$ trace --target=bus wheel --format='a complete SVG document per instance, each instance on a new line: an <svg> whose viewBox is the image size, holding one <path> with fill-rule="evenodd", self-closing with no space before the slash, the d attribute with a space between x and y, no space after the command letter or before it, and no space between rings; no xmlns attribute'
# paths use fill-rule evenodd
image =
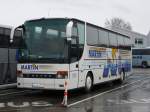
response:
<svg viewBox="0 0 150 112"><path fill-rule="evenodd" d="M90 92L92 88L93 84L93 81L92 76L89 72L86 77L85 86L85 90L86 92Z"/></svg>
<svg viewBox="0 0 150 112"><path fill-rule="evenodd" d="M119 82L122 83L124 82L125 78L125 73L124 68L121 73L120 79Z"/></svg>
<svg viewBox="0 0 150 112"><path fill-rule="evenodd" d="M143 61L145 62L142 62L142 68L147 68L148 64L147 66L147 62Z"/></svg>

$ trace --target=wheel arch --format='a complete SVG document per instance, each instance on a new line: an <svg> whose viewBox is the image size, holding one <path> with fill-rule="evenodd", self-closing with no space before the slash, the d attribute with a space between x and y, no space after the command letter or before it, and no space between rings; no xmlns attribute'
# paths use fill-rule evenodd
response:
<svg viewBox="0 0 150 112"><path fill-rule="evenodd" d="M147 61L145 60L144 59L141 63L142 68L145 64L145 67L143 68L147 68L149 66Z"/></svg>
<svg viewBox="0 0 150 112"><path fill-rule="evenodd" d="M147 64L149 63L145 60L143 60L141 64Z"/></svg>

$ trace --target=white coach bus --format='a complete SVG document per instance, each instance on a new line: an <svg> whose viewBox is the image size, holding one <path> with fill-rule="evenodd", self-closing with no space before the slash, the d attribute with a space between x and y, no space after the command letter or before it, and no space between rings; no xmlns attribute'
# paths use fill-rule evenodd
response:
<svg viewBox="0 0 150 112"><path fill-rule="evenodd" d="M61 18L43 18L41 19L31 20L27 21L18 28L23 28L23 39L22 48L18 50L17 60L18 58L17 75L17 84L18 88L44 89L59 90L64 90L64 81L66 77L68 81L68 90L83 87L88 91L91 90L92 86L96 84L108 81L117 80L123 81L127 75L131 70L131 45L130 38L126 36L103 28L77 19Z"/></svg>

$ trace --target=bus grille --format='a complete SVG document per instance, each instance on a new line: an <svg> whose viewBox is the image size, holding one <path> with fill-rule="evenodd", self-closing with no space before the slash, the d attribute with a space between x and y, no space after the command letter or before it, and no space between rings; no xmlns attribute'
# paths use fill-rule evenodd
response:
<svg viewBox="0 0 150 112"><path fill-rule="evenodd" d="M56 74L23 74L23 78L56 78Z"/></svg>

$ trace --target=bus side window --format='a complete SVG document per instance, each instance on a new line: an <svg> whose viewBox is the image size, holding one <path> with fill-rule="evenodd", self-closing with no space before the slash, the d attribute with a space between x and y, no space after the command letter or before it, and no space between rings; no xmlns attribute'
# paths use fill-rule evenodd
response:
<svg viewBox="0 0 150 112"><path fill-rule="evenodd" d="M117 47L118 45L117 39L117 35L113 33L110 32L109 35L109 42L110 42L109 46L112 47Z"/></svg>
<svg viewBox="0 0 150 112"><path fill-rule="evenodd" d="M90 45L94 46L98 45L98 29L96 27L89 25L87 25L87 32L86 30L87 36L87 44Z"/></svg>
<svg viewBox="0 0 150 112"><path fill-rule="evenodd" d="M136 56L132 56L134 60L135 58L136 60Z"/></svg>
<svg viewBox="0 0 150 112"><path fill-rule="evenodd" d="M11 29L5 28L0 28L0 47L3 48L8 48L9 46L9 42Z"/></svg>
<svg viewBox="0 0 150 112"><path fill-rule="evenodd" d="M124 37L119 35L117 35L118 45L119 48L124 48Z"/></svg>
<svg viewBox="0 0 150 112"><path fill-rule="evenodd" d="M4 36L4 28L0 28L0 47L2 47L3 40Z"/></svg>
<svg viewBox="0 0 150 112"><path fill-rule="evenodd" d="M20 30L16 30L14 34L13 43L11 45L12 48L19 48L23 46L21 46L23 41L22 35L22 31Z"/></svg>
<svg viewBox="0 0 150 112"><path fill-rule="evenodd" d="M83 53L84 46L85 38L85 25L82 23L77 23L78 30L79 44L79 49L78 47L79 52L79 56L78 56L80 59Z"/></svg>
<svg viewBox="0 0 150 112"><path fill-rule="evenodd" d="M131 41L129 38L125 37L124 40L125 46L127 50L131 50L130 49L131 44L132 46Z"/></svg>
<svg viewBox="0 0 150 112"><path fill-rule="evenodd" d="M77 53L78 43L77 45L78 41L77 43L78 38L77 40L78 34L77 26L73 26L72 33L71 45L70 54L71 62L74 62L78 60L78 51Z"/></svg>
<svg viewBox="0 0 150 112"><path fill-rule="evenodd" d="M104 30L100 29L99 30L99 45L102 47L108 47L109 45L109 43L108 32Z"/></svg>

